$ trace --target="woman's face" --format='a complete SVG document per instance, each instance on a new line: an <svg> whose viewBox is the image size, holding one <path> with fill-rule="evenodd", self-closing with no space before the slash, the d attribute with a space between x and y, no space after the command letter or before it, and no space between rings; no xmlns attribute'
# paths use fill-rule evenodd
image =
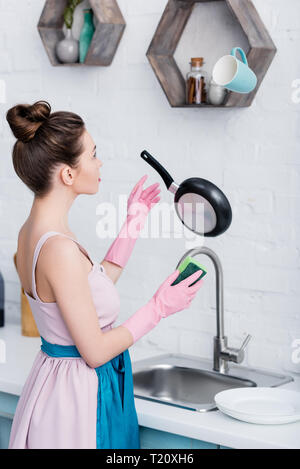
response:
<svg viewBox="0 0 300 469"><path fill-rule="evenodd" d="M74 185L77 193L91 194L95 194L98 190L100 174L99 170L103 163L97 158L96 153L96 146L90 134L85 130L82 136L83 142L83 146L84 150L80 157L80 163L78 168Z"/></svg>

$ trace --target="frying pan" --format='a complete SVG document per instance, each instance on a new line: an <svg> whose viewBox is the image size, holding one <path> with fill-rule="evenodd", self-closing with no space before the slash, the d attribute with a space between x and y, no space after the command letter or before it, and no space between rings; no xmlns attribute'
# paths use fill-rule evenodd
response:
<svg viewBox="0 0 300 469"><path fill-rule="evenodd" d="M196 177L189 178L185 180L179 185L175 183L172 177L160 163L147 151L143 150L140 156L159 173L169 191L174 194L175 209L179 218L187 228L197 234L209 237L217 236L225 232L231 224L232 218L232 214L231 207L228 200L224 194L218 187L208 180Z"/></svg>

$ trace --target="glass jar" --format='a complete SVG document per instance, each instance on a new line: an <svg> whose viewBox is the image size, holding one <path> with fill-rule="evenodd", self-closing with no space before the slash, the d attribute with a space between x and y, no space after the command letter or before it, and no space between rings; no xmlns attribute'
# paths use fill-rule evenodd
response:
<svg viewBox="0 0 300 469"><path fill-rule="evenodd" d="M203 57L199 57L197 58L191 58L191 63L190 61L191 68L190 72L187 73L186 78L186 104L199 104L206 103L207 99L206 93L207 73L202 69L203 63Z"/></svg>

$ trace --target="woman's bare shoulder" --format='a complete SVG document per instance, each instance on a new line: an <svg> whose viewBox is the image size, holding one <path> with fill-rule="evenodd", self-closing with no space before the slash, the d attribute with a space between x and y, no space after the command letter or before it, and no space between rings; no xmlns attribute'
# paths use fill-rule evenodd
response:
<svg viewBox="0 0 300 469"><path fill-rule="evenodd" d="M48 262L55 258L56 261L65 260L71 258L80 259L80 252L76 243L72 240L64 236L58 235L50 236L43 245L43 250L42 248L41 256Z"/></svg>
<svg viewBox="0 0 300 469"><path fill-rule="evenodd" d="M71 233L60 233L58 230L57 234L54 234L45 240L41 248L39 255L39 266L44 271L43 267L47 267L45 272L49 270L53 260L56 263L70 259L73 259L77 266L80 259L79 251L77 245L73 240L77 241L75 236ZM22 251L27 250L31 251L43 234L49 231L57 231L45 228L47 227L30 227L28 224L24 223L19 232L18 239L18 246L22 246Z"/></svg>

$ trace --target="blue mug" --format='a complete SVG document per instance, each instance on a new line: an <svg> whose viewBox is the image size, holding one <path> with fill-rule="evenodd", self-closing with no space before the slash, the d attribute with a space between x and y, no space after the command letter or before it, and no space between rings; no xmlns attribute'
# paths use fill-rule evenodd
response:
<svg viewBox="0 0 300 469"><path fill-rule="evenodd" d="M231 51L231 55L225 55L218 60L214 66L212 73L212 77L215 82L229 90L240 93L249 93L254 89L257 83L257 78L254 72L249 68L245 52L239 47L234 47ZM236 57L236 51L239 51L242 61L238 60Z"/></svg>

